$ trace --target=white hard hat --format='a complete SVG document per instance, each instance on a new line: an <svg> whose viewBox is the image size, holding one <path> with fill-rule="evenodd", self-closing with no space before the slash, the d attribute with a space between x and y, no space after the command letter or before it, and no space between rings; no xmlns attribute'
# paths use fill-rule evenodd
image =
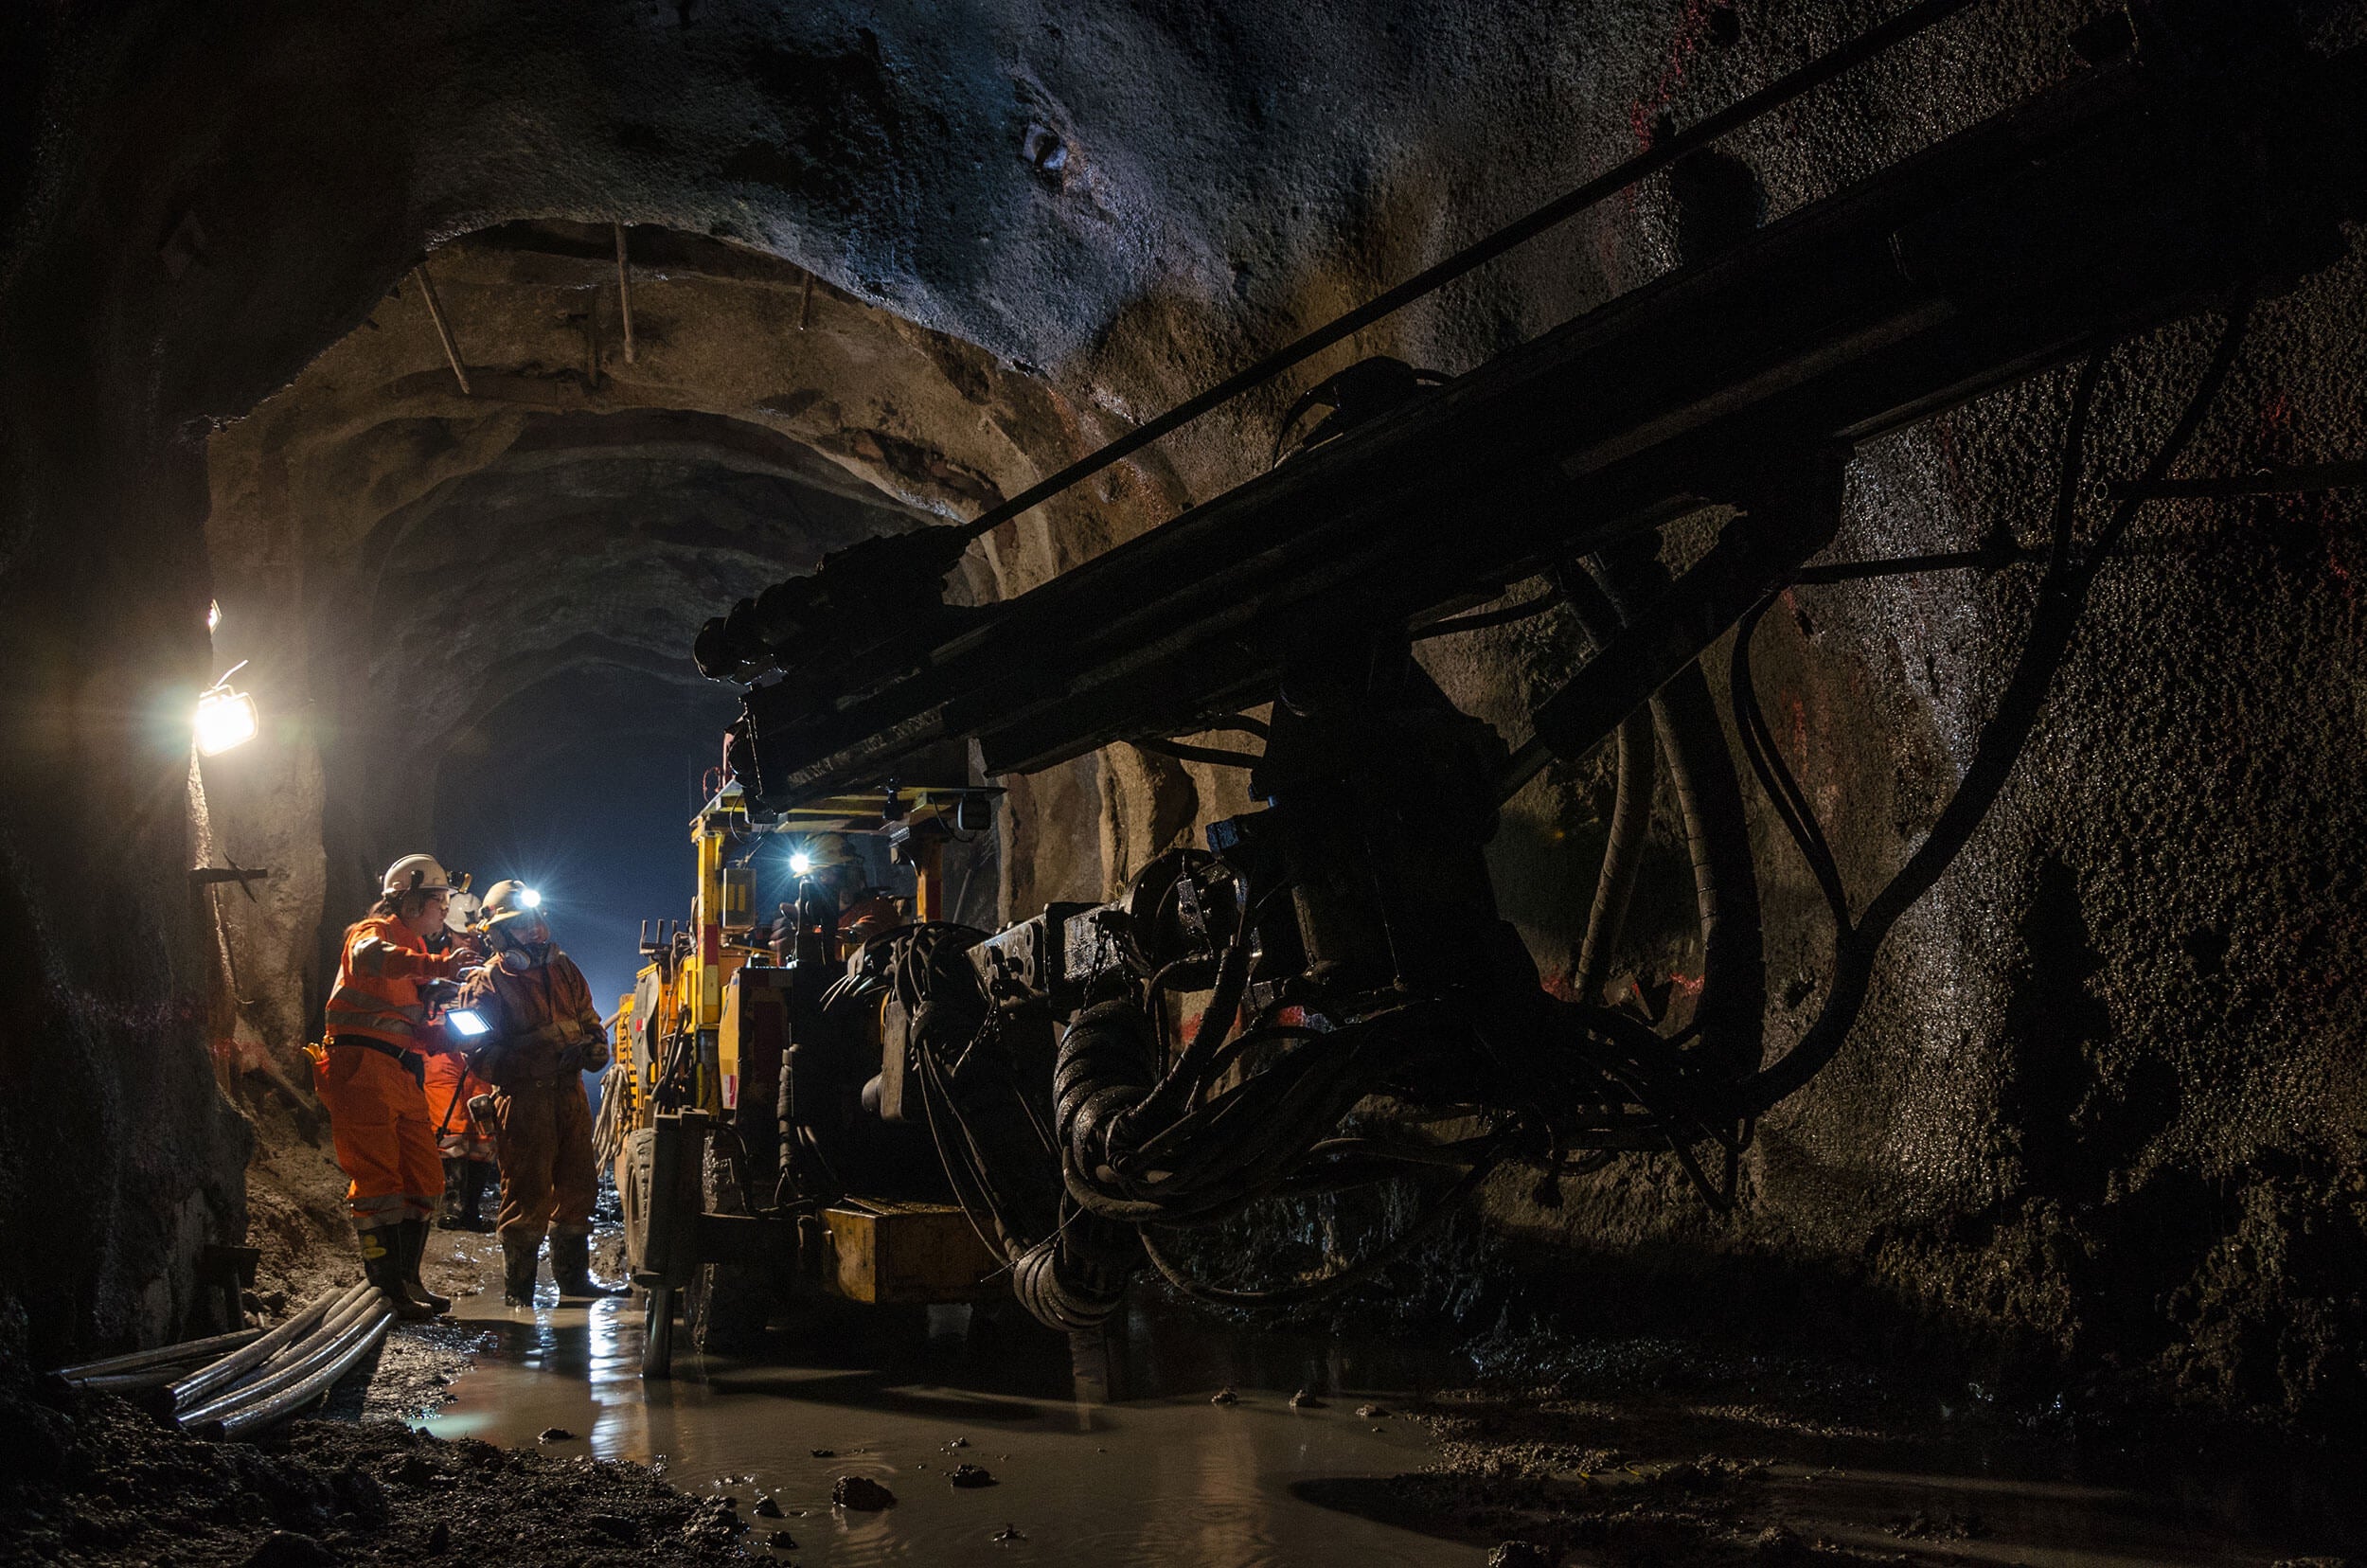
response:
<svg viewBox="0 0 2367 1568"><path fill-rule="evenodd" d="M446 921L447 929L456 934L466 934L472 926L481 906L481 900L464 888L452 893L449 900Z"/></svg>
<svg viewBox="0 0 2367 1568"><path fill-rule="evenodd" d="M398 860L388 868L383 881L383 893L389 896L414 893L448 893L451 888L451 878L438 861L430 854L409 854Z"/></svg>
<svg viewBox="0 0 2367 1568"><path fill-rule="evenodd" d="M540 917L541 896L522 881L511 879L495 883L486 895L482 908L485 924L489 929L515 918Z"/></svg>

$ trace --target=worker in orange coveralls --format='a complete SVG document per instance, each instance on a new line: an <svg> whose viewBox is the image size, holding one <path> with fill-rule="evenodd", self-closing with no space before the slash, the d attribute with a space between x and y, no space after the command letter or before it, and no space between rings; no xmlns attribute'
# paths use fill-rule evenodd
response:
<svg viewBox="0 0 2367 1568"><path fill-rule="evenodd" d="M448 1310L451 1302L425 1290L419 1273L430 1222L441 1200L442 1171L424 1089L423 1052L438 1047L428 1034L430 1006L422 986L455 979L475 958L463 947L439 954L430 952L428 936L445 928L452 880L434 857L418 853L396 861L383 880L382 896L367 918L347 930L342 946L337 979L326 1006L326 1038L314 1060L318 1095L329 1113L337 1162L349 1179L347 1200L367 1277L405 1319L421 1319Z"/></svg>
<svg viewBox="0 0 2367 1568"><path fill-rule="evenodd" d="M480 1126L468 1110L472 1099L493 1093L493 1086L472 1070L470 1058L463 1053L473 1043L458 1035L440 1018L430 1025L432 1047L425 1057L425 1087L427 1107L434 1114L444 1173L442 1203L436 1224L442 1229L486 1232L493 1229L492 1220L482 1212L484 1200L495 1175L495 1152L489 1128ZM446 930L427 938L432 952L465 951L472 965L483 962L473 927L483 903L462 886L450 895Z"/></svg>
<svg viewBox="0 0 2367 1568"><path fill-rule="evenodd" d="M479 1070L495 1084L495 1143L502 1181L498 1227L505 1254L504 1299L511 1305L531 1306L542 1243L547 1229L552 1269L562 1300L617 1293L596 1285L589 1273L589 1238L597 1185L590 1108L580 1075L606 1067L610 1055L605 1026L579 969L553 941L535 893L519 882L506 880L487 892L481 931L489 961L469 976L454 1006L478 1017L488 1029Z"/></svg>

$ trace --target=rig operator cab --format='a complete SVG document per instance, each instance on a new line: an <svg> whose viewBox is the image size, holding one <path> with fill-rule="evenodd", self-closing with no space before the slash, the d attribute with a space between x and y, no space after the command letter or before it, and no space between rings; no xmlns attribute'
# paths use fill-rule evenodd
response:
<svg viewBox="0 0 2367 1568"><path fill-rule="evenodd" d="M892 998L847 1006L867 948L882 932L939 927L945 919L943 849L989 829L995 789L896 787L816 801L756 822L738 783L726 781L689 822L698 875L689 921L644 925L635 988L619 1001L607 1094L618 1098L602 1155L612 1161L624 1212L627 1266L646 1295L645 1376L667 1375L677 1315L700 1350L749 1350L776 1314L827 1298L876 1306L963 1302L992 1295L999 1264L952 1193L926 1126L904 1121ZM769 921L756 918L757 854L785 859L794 894ZM854 875L881 859L859 851L884 845L897 880L910 874L908 895L868 884Z"/></svg>

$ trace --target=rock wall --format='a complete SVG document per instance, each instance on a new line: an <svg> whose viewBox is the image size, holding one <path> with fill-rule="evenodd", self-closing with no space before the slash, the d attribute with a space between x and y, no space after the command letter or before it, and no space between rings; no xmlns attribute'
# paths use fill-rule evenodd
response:
<svg viewBox="0 0 2367 1568"><path fill-rule="evenodd" d="M558 526L551 490L613 522L625 475L593 450L621 427L632 465L671 461L746 527L649 533L600 570L677 573L615 614L569 576L534 605L517 668L485 686L477 657L426 684L425 733L449 738L552 657L659 668L685 615L830 535L757 539L746 530L844 472L917 515L967 515L1277 342L1632 151L1664 114L1685 123L1893 9L1867 0L1270 7L765 7L711 0L410 4L353 18L282 3L48 9L0 25L0 620L10 743L0 756L0 953L19 1005L0 1027L0 1294L19 1303L34 1354L158 1333L186 1301L196 1241L237 1235L243 1123L209 1084L222 892L193 901L187 702L237 655L309 682L279 712L345 724L384 697L371 650L448 632L431 581L478 546L455 517L503 516L522 539ZM1895 938L1876 1001L1844 1060L1762 1129L1740 1217L1712 1223L1648 1162L1609 1172L1552 1214L1498 1195L1499 1217L1667 1300L1736 1299L1766 1321L1818 1301L2101 1364L2113 1358L2214 1398L2324 1410L2356 1397L2358 1224L2355 610L2356 498L2163 508L2106 579L2043 734L1992 827ZM2011 577L1804 591L1762 635L1763 686L1862 897L1929 825L2011 655L2029 589ZM1969 17L1728 143L1775 217L2069 72L2080 4L2023 0ZM287 968L258 1005L273 1030L297 1028L310 933L407 825L371 786L385 754L294 722L204 772L218 845L288 872L239 930ZM2054 377L1960 411L1861 456L1842 549L1889 553L2038 527L2065 391ZM1665 190L1646 187L1355 344L1455 372L1671 265L1680 239ZM1237 779L1126 756L1017 781L1001 858L1007 908L1103 890L1172 837L1241 806ZM2358 453L2359 258L2265 309L2194 465ZM1009 594L1261 469L1296 382L1261 394L995 540L965 591ZM1548 971L1566 974L1606 799L1599 777L1574 769L1519 801L1496 857L1507 906ZM1551 619L1437 650L1441 680L1510 731L1572 650ZM2198 328L2123 349L2108 381L2098 447L2124 472L2157 435L2201 353ZM1806 881L1767 838L1780 1029L1813 1007L1824 943ZM648 360L623 364L596 241L611 221L633 224ZM1664 874L1647 888L1625 969L1684 976L1682 899ZM461 400L405 276L431 244L433 263L480 388ZM2316 0L2299 9L2322 46L2357 40L2358 6ZM387 565L433 610L407 625Z"/></svg>

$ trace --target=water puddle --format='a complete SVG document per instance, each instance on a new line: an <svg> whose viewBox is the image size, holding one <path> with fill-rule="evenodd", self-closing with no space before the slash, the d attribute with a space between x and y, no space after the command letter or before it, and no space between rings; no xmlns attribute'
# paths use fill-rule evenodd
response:
<svg viewBox="0 0 2367 1568"><path fill-rule="evenodd" d="M1416 1381L1412 1359L1268 1336L1219 1338L1137 1319L1105 1356L1074 1354L1057 1336L1012 1324L968 1327L966 1309L933 1309L930 1323L837 1330L799 1353L793 1335L775 1333L777 1363L697 1357L680 1340L672 1381L641 1380L641 1310L629 1300L526 1312L478 1297L454 1314L490 1339L426 1427L439 1435L530 1446L551 1426L576 1434L546 1451L657 1464L683 1489L737 1496L752 1553L820 1565L1146 1562L1252 1566L1354 1561L1363 1568L1478 1562L1474 1546L1321 1506L1293 1488L1348 1477L1374 1483L1429 1464L1436 1449L1424 1428L1394 1416L1359 1417L1360 1406L1387 1406ZM845 1474L872 1478L895 1492L897 1506L873 1514L831 1507L832 1484ZM960 1464L985 1466L995 1485L956 1489L950 1477ZM1322 1408L1292 1409L1289 1395L1302 1385L1321 1389ZM1094 1398L1113 1381L1136 1396L1113 1404ZM787 1530L798 1547L766 1552L771 1531ZM781 1507L777 1521L754 1512L761 1497ZM1237 1402L1212 1404L1211 1393L1230 1384Z"/></svg>
<svg viewBox="0 0 2367 1568"><path fill-rule="evenodd" d="M479 1348L429 1430L527 1447L548 1427L571 1433L545 1452L652 1463L686 1492L737 1497L751 1555L804 1564L1151 1564L1166 1568L1326 1564L1479 1566L1499 1541L1539 1540L1567 1564L1754 1565L1797 1559L2090 1568L2333 1559L2361 1539L2351 1488L2265 1453L2220 1455L1972 1434L1949 1421L1842 1421L1833 1390L1809 1381L1739 1399L1679 1390L1702 1379L1749 1393L1753 1372L1720 1372L1672 1352L1563 1379L1542 1394L1477 1389L1471 1364L1391 1343L1357 1344L1214 1326L1155 1308L1134 1310L1122 1334L1084 1346L1026 1325L945 1308L896 1317L852 1312L800 1331L775 1330L769 1362L699 1357L679 1335L675 1378L644 1382L637 1302L521 1310L474 1295L454 1313ZM864 1476L893 1490L896 1506L869 1514L830 1505L841 1476ZM951 1478L958 1465L984 1466L994 1485L957 1489ZM1322 1403L1294 1409L1301 1387Z"/></svg>

